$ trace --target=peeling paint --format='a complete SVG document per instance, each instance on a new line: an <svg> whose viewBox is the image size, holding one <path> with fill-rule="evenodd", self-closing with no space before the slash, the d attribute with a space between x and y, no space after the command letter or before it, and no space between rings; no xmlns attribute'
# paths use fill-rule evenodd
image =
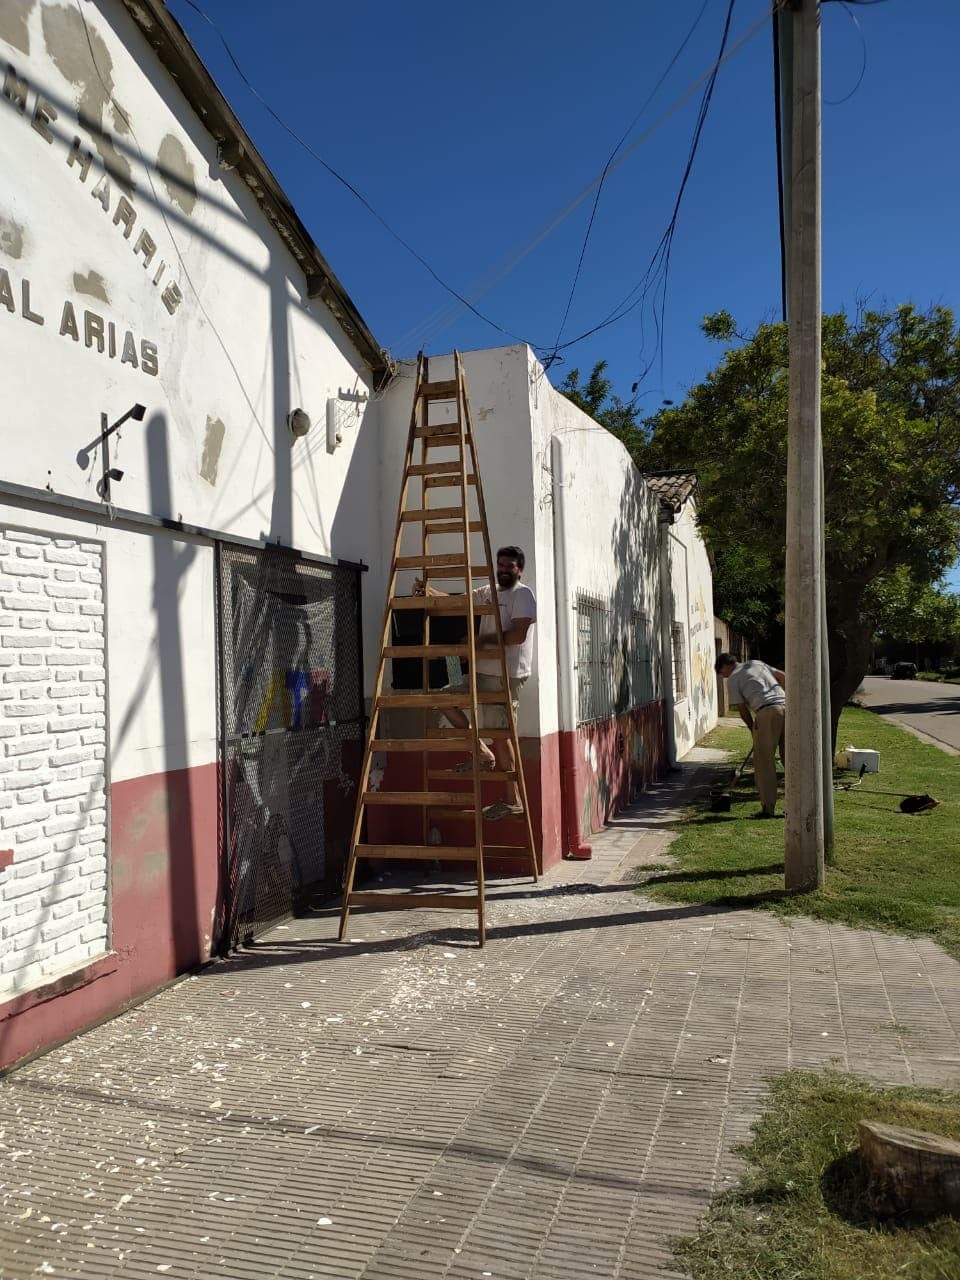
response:
<svg viewBox="0 0 960 1280"><path fill-rule="evenodd" d="M29 54L29 38L28 19L37 0L4 0L0 6L0 38L25 54Z"/></svg>
<svg viewBox="0 0 960 1280"><path fill-rule="evenodd" d="M89 131L107 172L130 195L135 190L130 163L115 147L104 123L104 115L108 110L117 134L129 133L126 114L113 98L113 69L112 58L101 36L86 22L78 9L46 4L41 14L45 42L53 62L64 76L79 92L77 107L80 124Z"/></svg>
<svg viewBox="0 0 960 1280"><path fill-rule="evenodd" d="M197 199L194 170L183 145L174 135L166 134L161 142L158 153L157 169L171 200L179 206L183 212L189 216L193 212Z"/></svg>
<svg viewBox="0 0 960 1280"><path fill-rule="evenodd" d="M203 451L201 459L199 472L200 476L212 486L216 484L220 455L225 434L225 425L221 420L207 416Z"/></svg>
<svg viewBox="0 0 960 1280"><path fill-rule="evenodd" d="M73 273L73 286L80 293L97 298L106 303L110 302L105 280L99 273L92 269L85 275L78 272Z"/></svg>
<svg viewBox="0 0 960 1280"><path fill-rule="evenodd" d="M24 235L24 228L12 218L0 214L0 250L9 257L15 259L20 259L23 253Z"/></svg>

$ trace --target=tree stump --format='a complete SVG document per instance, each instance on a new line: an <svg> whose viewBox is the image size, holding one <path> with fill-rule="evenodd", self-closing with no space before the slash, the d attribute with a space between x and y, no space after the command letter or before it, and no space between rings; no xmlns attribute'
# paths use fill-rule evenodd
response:
<svg viewBox="0 0 960 1280"><path fill-rule="evenodd" d="M916 1214L926 1217L947 1214L960 1217L960 1143L932 1133L869 1121L861 1121L859 1127L862 1160L868 1181L868 1195L874 1212L886 1215Z"/></svg>

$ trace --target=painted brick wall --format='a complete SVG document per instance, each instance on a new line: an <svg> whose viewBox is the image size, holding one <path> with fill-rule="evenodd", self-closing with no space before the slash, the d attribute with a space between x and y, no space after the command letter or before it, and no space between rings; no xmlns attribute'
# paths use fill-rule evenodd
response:
<svg viewBox="0 0 960 1280"><path fill-rule="evenodd" d="M77 968L109 948L105 760L106 730L103 565L103 544L0 526L0 848L12 850L13 859L0 873L0 999L27 990Z"/></svg>

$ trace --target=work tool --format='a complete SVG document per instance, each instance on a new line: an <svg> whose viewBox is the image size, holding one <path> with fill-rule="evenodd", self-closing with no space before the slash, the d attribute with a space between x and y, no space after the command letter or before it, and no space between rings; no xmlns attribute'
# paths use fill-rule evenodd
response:
<svg viewBox="0 0 960 1280"><path fill-rule="evenodd" d="M736 787L753 754L753 745L752 742L746 756L740 766L735 770L733 775L729 784L731 788Z"/></svg>
<svg viewBox="0 0 960 1280"><path fill-rule="evenodd" d="M905 813L914 813L927 812L938 806L939 801L927 793L902 793L886 790L877 790L870 788L864 794L893 796L901 799L900 810ZM856 779L848 781L838 781L834 783L834 790L849 791L860 787L867 768L866 764L862 764Z"/></svg>

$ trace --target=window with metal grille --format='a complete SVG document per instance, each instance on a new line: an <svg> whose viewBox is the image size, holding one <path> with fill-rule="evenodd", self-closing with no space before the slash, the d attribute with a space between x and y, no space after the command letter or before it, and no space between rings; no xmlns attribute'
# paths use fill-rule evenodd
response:
<svg viewBox="0 0 960 1280"><path fill-rule="evenodd" d="M631 704L635 707L642 706L654 700L654 693L651 661L650 620L646 614L634 611L631 616L630 682Z"/></svg>
<svg viewBox="0 0 960 1280"><path fill-rule="evenodd" d="M600 600L581 595L577 599L577 666L578 688L578 725L606 718L613 714L613 705L609 633L609 611Z"/></svg>
<svg viewBox="0 0 960 1280"><path fill-rule="evenodd" d="M674 695L678 700L687 697L686 638L686 631L683 623L674 621L671 625L671 647Z"/></svg>

